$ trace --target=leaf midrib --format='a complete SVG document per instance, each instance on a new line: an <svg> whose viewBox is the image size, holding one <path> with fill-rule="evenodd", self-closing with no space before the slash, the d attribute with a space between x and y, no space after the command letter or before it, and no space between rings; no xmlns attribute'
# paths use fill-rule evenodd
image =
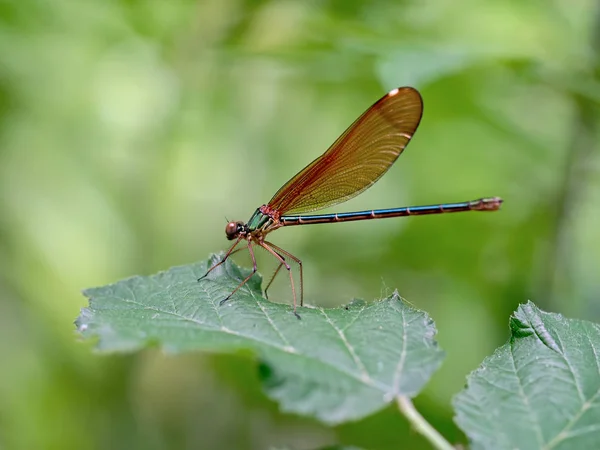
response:
<svg viewBox="0 0 600 450"><path fill-rule="evenodd" d="M293 351L289 351L284 347L272 342L259 339L255 336L246 334L232 330L223 325L218 328L209 326L205 323L191 317L184 316L179 313L170 311L166 311L159 308L147 305L136 300L121 298L122 302L133 304L143 309L173 316L181 320L190 322L201 327L206 331L215 332L223 332L235 336L250 340L279 351L301 357L307 360L319 363L326 367L330 368L353 379L359 383L370 387L376 389L384 394L390 392L390 386L369 377L370 382L365 381L362 377L355 373L333 364L325 360L318 359L297 351L296 347L290 346ZM322 312L323 308L314 308ZM253 299L258 302L253 294L251 293ZM214 301L210 303L214 306Z"/></svg>

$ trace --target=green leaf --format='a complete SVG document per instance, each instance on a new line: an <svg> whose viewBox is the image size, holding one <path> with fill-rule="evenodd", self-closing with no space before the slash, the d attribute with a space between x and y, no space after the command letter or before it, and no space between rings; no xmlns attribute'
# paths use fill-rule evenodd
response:
<svg viewBox="0 0 600 450"><path fill-rule="evenodd" d="M216 352L233 352L245 349L253 350L260 361L260 374L268 395L280 403L282 410L315 417L324 422L334 424L362 418L384 407L399 396L415 396L440 364L444 354L434 340L435 326L427 314L407 306L396 292L389 298L371 303L356 301L344 307L329 309L314 307L297 308L302 320L294 316L290 306L270 302L261 296L259 280L254 278L227 302L219 307L219 302L229 294L247 273L228 261L201 281L196 281L217 258L209 261L175 268L149 277L136 276L105 287L89 289L83 293L89 298L89 308L84 308L76 323L83 337L98 337L98 348L105 351L134 351L154 344L169 352L183 352L197 350Z"/></svg>
<svg viewBox="0 0 600 450"><path fill-rule="evenodd" d="M589 321L568 319L560 315L540 311L532 302L520 306L510 319L511 338L469 376L467 388L455 397L456 421L469 437L474 448L515 449L583 449L600 448L600 326Z"/></svg>

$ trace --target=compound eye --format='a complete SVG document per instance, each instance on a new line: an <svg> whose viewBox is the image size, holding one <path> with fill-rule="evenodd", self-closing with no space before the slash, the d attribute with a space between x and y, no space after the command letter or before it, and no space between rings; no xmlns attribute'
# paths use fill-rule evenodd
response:
<svg viewBox="0 0 600 450"><path fill-rule="evenodd" d="M237 238L244 230L244 222L229 222L225 227L225 233L230 241Z"/></svg>
<svg viewBox="0 0 600 450"><path fill-rule="evenodd" d="M225 231L227 238L230 240L234 239L237 235L238 231L238 223L234 222L229 222L226 226Z"/></svg>

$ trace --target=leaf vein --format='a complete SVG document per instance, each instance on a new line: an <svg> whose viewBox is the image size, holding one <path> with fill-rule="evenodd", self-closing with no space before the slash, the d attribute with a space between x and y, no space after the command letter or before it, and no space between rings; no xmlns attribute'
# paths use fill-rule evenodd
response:
<svg viewBox="0 0 600 450"><path fill-rule="evenodd" d="M518 383L519 395L521 397L525 407L526 407L529 412L529 416L533 418L533 425L535 429L535 433L539 446L541 447L543 443L543 436L540 423L531 406L529 400L524 391L521 379L515 361L514 348L512 342L509 354L510 354L510 359L512 363L513 368L513 372L516 377Z"/></svg>
<svg viewBox="0 0 600 450"><path fill-rule="evenodd" d="M334 365L332 362L316 358L313 358L306 354L298 352L294 355L310 360L316 361L361 383L376 389L384 393L388 392L388 387L382 383L369 377L366 380L363 376L359 376L355 373L342 367ZM282 352L291 353L289 349L273 342L260 339L258 337L238 332L230 329L225 326L220 326L219 330L225 333L250 340ZM122 298L123 301L140 306L144 309L174 316L185 321L189 321L197 325L210 327L210 325L191 317L183 316L177 313L163 310L155 307L149 306L136 300ZM217 328L210 328L206 331L215 331Z"/></svg>
<svg viewBox="0 0 600 450"><path fill-rule="evenodd" d="M297 350L292 347L286 337L283 335L269 315L266 310L257 297L255 297L253 292L250 293L265 316L268 322L276 333L287 347L293 349L295 354Z"/></svg>
<svg viewBox="0 0 600 450"><path fill-rule="evenodd" d="M579 380L571 363L563 351L561 354L562 358L569 369L569 374L576 389L578 393L580 401L585 404L585 396ZM566 349L566 348L559 334L557 338L561 345L562 349Z"/></svg>
<svg viewBox="0 0 600 450"><path fill-rule="evenodd" d="M216 315L217 319L218 320L221 327L223 327L223 321L217 305L215 301L212 300L213 297L207 289L201 284L200 288L204 291L206 295L210 300L209 302ZM200 309L202 305L200 303L197 308L196 313Z"/></svg>
<svg viewBox="0 0 600 450"><path fill-rule="evenodd" d="M322 313L326 320L338 334L355 363L362 376L361 378L366 382L371 382L371 378L365 366L355 351L353 347L347 339L343 330L336 326L322 307L317 309Z"/></svg>
<svg viewBox="0 0 600 450"><path fill-rule="evenodd" d="M572 436L580 435L596 431L591 427L586 427L590 431L583 432L579 430L575 433L567 433L577 422L582 416L593 404L596 399L600 397L600 386L593 396L589 400L584 402L577 414L576 413L565 426L548 444L549 449L557 445L564 440ZM588 340L595 357L596 365L598 369L598 373L600 373L599 359L597 351L587 330L585 334Z"/></svg>
<svg viewBox="0 0 600 450"><path fill-rule="evenodd" d="M360 310L358 310L355 316L346 326L341 329L343 331L345 331L353 325L360 316L366 307L366 303Z"/></svg>
<svg viewBox="0 0 600 450"><path fill-rule="evenodd" d="M403 308L401 311L403 331L402 343L402 347L399 361L394 372L393 390L392 391L394 397L399 396L400 383L402 378L402 371L403 371L406 358L407 338L407 326L405 314Z"/></svg>

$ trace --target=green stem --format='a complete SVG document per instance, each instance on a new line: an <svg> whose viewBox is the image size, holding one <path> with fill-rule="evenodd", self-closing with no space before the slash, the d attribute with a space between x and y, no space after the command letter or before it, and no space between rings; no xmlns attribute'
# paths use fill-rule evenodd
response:
<svg viewBox="0 0 600 450"><path fill-rule="evenodd" d="M432 427L416 409L410 398L399 395L396 399L399 409L403 415L407 418L415 430L423 436L432 444L434 448L442 450L456 450L436 429Z"/></svg>

